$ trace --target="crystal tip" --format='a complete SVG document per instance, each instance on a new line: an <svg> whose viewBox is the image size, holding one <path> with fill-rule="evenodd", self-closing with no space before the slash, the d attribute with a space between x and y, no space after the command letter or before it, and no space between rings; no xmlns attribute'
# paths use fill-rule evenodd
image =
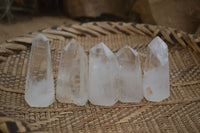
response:
<svg viewBox="0 0 200 133"><path fill-rule="evenodd" d="M34 40L49 41L48 40L48 38L44 35L40 33L40 34L37 35Z"/></svg>

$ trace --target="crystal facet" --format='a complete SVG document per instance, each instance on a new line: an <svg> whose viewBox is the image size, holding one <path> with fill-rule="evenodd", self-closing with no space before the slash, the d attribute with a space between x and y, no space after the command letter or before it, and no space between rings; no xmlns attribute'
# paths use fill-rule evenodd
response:
<svg viewBox="0 0 200 133"><path fill-rule="evenodd" d="M161 38L157 37L156 38L152 40L152 41L148 46L147 51L147 55L144 68L143 87L143 92L146 99L150 101L156 101L158 102L163 100L169 97L170 93L169 80L169 71L168 52L168 47L167 45Z"/></svg>
<svg viewBox="0 0 200 133"><path fill-rule="evenodd" d="M99 105L110 106L116 103L117 99L118 90L117 87L117 79L116 81L118 74L118 63L116 57L112 52L104 43L101 43L97 45L90 49L89 60L89 99L92 104Z"/></svg>
<svg viewBox="0 0 200 133"><path fill-rule="evenodd" d="M64 48L61 56L59 69L57 82L56 95L57 100L63 103L73 103L77 105L81 106L85 105L88 99L88 61L87 56L83 49L81 45L80 45L74 40L73 40L67 44Z"/></svg>
<svg viewBox="0 0 200 133"><path fill-rule="evenodd" d="M32 107L46 107L53 103L55 99L55 94L53 77L52 70L51 57L50 50L49 41L44 35L40 34L39 34L33 39L31 50L29 63L28 67L26 83L25 92L25 99L28 104Z"/></svg>
<svg viewBox="0 0 200 133"><path fill-rule="evenodd" d="M142 84L142 76L140 62L139 54L129 46L125 46L125 47L119 50L116 54L119 64L119 75L118 79L119 95L119 100L122 102L140 102L143 97Z"/></svg>

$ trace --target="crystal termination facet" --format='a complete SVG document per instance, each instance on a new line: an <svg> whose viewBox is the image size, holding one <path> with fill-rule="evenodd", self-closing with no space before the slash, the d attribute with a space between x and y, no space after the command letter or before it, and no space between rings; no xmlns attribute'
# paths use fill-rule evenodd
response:
<svg viewBox="0 0 200 133"><path fill-rule="evenodd" d="M169 74L169 70L168 53L168 49L167 45L163 40L158 37L152 40L152 42L148 45L147 52L148 50L147 55L145 63L143 81L143 91L144 95L147 100L152 101L158 102L163 100L169 97L170 95L170 91Z"/></svg>
<svg viewBox="0 0 200 133"><path fill-rule="evenodd" d="M34 39L32 43L31 51L30 56L27 74L26 84L25 91L25 99L28 104L32 107L46 107L53 103L55 99L54 81L53 78L52 70L51 57L50 50L49 41L44 35L40 34L38 34Z"/></svg>
<svg viewBox="0 0 200 133"><path fill-rule="evenodd" d="M117 85L118 68L119 67L118 64L116 57L112 52L104 43L101 43L97 45L90 49L89 58L89 100L92 104L97 105L110 106L114 105L117 101L118 90Z"/></svg>
<svg viewBox="0 0 200 133"><path fill-rule="evenodd" d="M118 79L119 95L119 100L122 102L140 102L143 97L142 84L142 76L140 62L139 54L129 46L125 46L125 47L119 50L116 54L119 64L119 75Z"/></svg>
<svg viewBox="0 0 200 133"><path fill-rule="evenodd" d="M87 56L83 49L81 45L79 45L74 39L66 45L63 50L61 56L59 69L57 83L56 93L56 97L59 102L66 103L73 103L77 105L81 106L85 105L88 99L88 61Z"/></svg>

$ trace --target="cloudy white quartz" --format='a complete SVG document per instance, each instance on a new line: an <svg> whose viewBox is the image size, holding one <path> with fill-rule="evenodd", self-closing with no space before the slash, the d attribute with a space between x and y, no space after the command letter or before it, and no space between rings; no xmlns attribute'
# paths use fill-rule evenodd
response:
<svg viewBox="0 0 200 133"><path fill-rule="evenodd" d="M169 97L170 95L169 69L168 48L166 43L157 36L147 47L147 51L144 70L143 80L139 54L129 46L122 47L115 55L103 42L91 48L89 52L89 61L86 53L81 45L77 43L74 39L67 44L63 49L61 55L59 68L56 89L56 99L62 103L73 103L79 106L82 106L86 104L88 99L93 105L113 106L118 100L122 102L140 102L144 96L149 101L159 102ZM25 93L25 101L32 107L46 107L53 103L55 99L55 93L50 50L49 41L43 34L39 34L33 39L31 50L26 82Z"/></svg>
<svg viewBox="0 0 200 133"><path fill-rule="evenodd" d="M89 58L89 100L92 104L96 105L100 105L109 106L114 105L117 101L118 100L117 97L118 93L117 82L118 70L119 66L115 55L112 52L104 43L101 43L97 45L90 49Z"/></svg>
<svg viewBox="0 0 200 133"><path fill-rule="evenodd" d="M52 70L51 57L50 50L49 41L44 35L40 34L38 34L34 39L32 43L31 51L30 56L27 74L26 84L25 91L25 99L28 104L32 107L46 107L53 103L55 99L54 81L53 78Z"/></svg>
<svg viewBox="0 0 200 133"><path fill-rule="evenodd" d="M56 93L56 97L59 102L66 103L73 103L77 105L81 106L85 105L88 99L88 61L87 56L82 46L78 44L75 40L72 40L65 46L62 52L61 56L59 69L57 82Z"/></svg>
<svg viewBox="0 0 200 133"><path fill-rule="evenodd" d="M169 97L170 95L170 91L169 74L169 70L168 51L168 47L166 43L161 39L158 37L157 37L148 45L146 58L144 70L143 83L143 91L144 95L147 100L152 101L158 102L163 100Z"/></svg>
<svg viewBox="0 0 200 133"><path fill-rule="evenodd" d="M118 84L119 92L118 97L121 102L140 102L143 97L142 84L142 77L140 61L139 54L129 46L125 46L116 53L117 58L119 63L119 69Z"/></svg>

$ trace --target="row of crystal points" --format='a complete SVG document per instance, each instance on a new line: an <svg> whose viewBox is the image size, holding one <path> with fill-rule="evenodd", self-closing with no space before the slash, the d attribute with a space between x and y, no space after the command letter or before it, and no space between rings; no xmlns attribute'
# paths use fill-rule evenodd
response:
<svg viewBox="0 0 200 133"><path fill-rule="evenodd" d="M74 39L66 45L62 51L57 79L56 94L56 98L59 102L66 103L73 103L81 106L85 105L88 99L92 104L97 105L111 106L119 100L122 102L140 102L143 96L150 101L160 101L170 96L169 85L169 75L168 52L168 48L164 41L157 37L148 45L143 78L142 75L139 54L128 45L121 49L115 54L103 43L97 45L90 49L89 54L89 68L88 65L88 58L81 45L79 45ZM55 93L53 76L52 71L50 48L48 39L44 35L40 34L33 40L31 51L26 83L25 95L25 99L30 106L35 107L47 107L55 101Z"/></svg>

